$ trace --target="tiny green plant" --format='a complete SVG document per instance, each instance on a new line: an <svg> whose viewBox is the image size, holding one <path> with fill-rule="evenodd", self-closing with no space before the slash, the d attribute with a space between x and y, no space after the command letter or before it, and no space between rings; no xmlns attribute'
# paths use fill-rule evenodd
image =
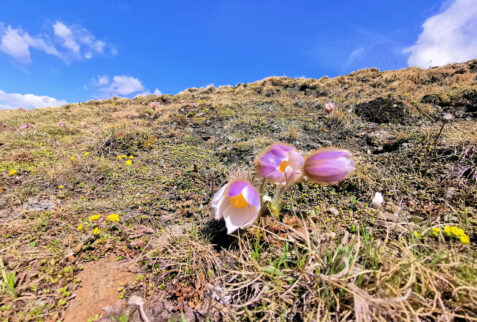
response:
<svg viewBox="0 0 477 322"><path fill-rule="evenodd" d="M2 293L6 291L11 294L15 299L16 297L15 289L16 277L16 272L8 272L5 267L2 259L0 256L0 267L1 273L0 288L0 292L3 292Z"/></svg>

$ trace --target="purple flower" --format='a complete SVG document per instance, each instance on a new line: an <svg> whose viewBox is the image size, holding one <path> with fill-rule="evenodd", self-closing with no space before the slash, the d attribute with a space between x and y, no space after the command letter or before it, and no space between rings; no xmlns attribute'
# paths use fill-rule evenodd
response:
<svg viewBox="0 0 477 322"><path fill-rule="evenodd" d="M61 121L58 123L59 127L64 128L66 127L66 123L62 121Z"/></svg>
<svg viewBox="0 0 477 322"><path fill-rule="evenodd" d="M257 219L260 209L260 197L256 188L247 180L234 180L221 188L213 197L211 206L215 209L215 219L224 218L226 225L228 235L238 229L250 226Z"/></svg>
<svg viewBox="0 0 477 322"><path fill-rule="evenodd" d="M154 102L151 102L149 106L150 106L151 109L155 110L155 109L157 106L158 105Z"/></svg>
<svg viewBox="0 0 477 322"><path fill-rule="evenodd" d="M299 180L304 172L302 170L304 162L303 156L299 153L296 150L293 146L282 143L273 144L254 160L257 173L259 176L272 182L285 184L289 185Z"/></svg>
<svg viewBox="0 0 477 322"><path fill-rule="evenodd" d="M24 123L20 125L19 128L22 129L26 129L31 127L30 124L26 123Z"/></svg>
<svg viewBox="0 0 477 322"><path fill-rule="evenodd" d="M333 113L331 112L333 111L335 107L334 103L330 102L326 103L324 108L325 112L329 114L329 113Z"/></svg>
<svg viewBox="0 0 477 322"><path fill-rule="evenodd" d="M325 148L313 151L308 154L305 160L304 171L306 177L311 181L323 184L331 184L336 183L344 179L355 167L354 162L351 158L351 154L349 151L336 148Z"/></svg>

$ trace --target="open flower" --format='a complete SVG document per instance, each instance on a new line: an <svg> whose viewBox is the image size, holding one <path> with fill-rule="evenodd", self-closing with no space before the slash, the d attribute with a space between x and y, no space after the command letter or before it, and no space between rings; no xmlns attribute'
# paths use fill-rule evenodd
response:
<svg viewBox="0 0 477 322"><path fill-rule="evenodd" d="M302 170L304 162L303 156L299 153L296 150L293 146L282 143L273 144L254 160L257 173L259 176L272 182L281 183L289 185L299 180L303 174Z"/></svg>
<svg viewBox="0 0 477 322"><path fill-rule="evenodd" d="M335 108L335 107L334 103L330 102L329 102L325 104L324 108L325 112L329 114L332 113Z"/></svg>
<svg viewBox="0 0 477 322"><path fill-rule="evenodd" d="M58 124L59 127L62 128L66 128L66 123L62 121L61 120Z"/></svg>
<svg viewBox="0 0 477 322"><path fill-rule="evenodd" d="M27 123L24 123L20 125L19 128L22 129L26 129L31 127L31 125Z"/></svg>
<svg viewBox="0 0 477 322"><path fill-rule="evenodd" d="M113 222L119 222L120 220L119 215L115 213L108 215L106 219L107 220Z"/></svg>
<svg viewBox="0 0 477 322"><path fill-rule="evenodd" d="M91 222L94 222L100 219L101 215L99 214L93 214L95 215L91 215L89 218Z"/></svg>
<svg viewBox="0 0 477 322"><path fill-rule="evenodd" d="M212 202L212 206L215 210L215 219L224 218L226 225L228 235L240 228L244 228L250 226L256 219L260 210L260 198L257 190L248 180L234 180L221 188L214 196Z"/></svg>
<svg viewBox="0 0 477 322"><path fill-rule="evenodd" d="M331 184L336 183L344 179L355 167L354 162L351 158L351 154L349 151L336 148L324 148L310 152L305 159L304 170L305 176L311 181L322 184Z"/></svg>

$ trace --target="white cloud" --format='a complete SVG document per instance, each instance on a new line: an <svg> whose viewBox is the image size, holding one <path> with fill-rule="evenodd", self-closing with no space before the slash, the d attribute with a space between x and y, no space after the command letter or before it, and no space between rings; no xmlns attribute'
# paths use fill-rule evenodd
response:
<svg viewBox="0 0 477 322"><path fill-rule="evenodd" d="M136 95L136 97L139 96L145 96L153 94L154 95L162 95L162 93L157 87L152 94L149 90L148 90L140 93Z"/></svg>
<svg viewBox="0 0 477 322"><path fill-rule="evenodd" d="M51 97L45 96L39 96L32 94L7 93L4 91L0 90L0 109L13 108L17 108L21 107L26 108L52 107L68 104L65 100L59 100Z"/></svg>
<svg viewBox="0 0 477 322"><path fill-rule="evenodd" d="M80 59L82 58L91 59L94 54L103 54L106 43L100 40L97 40L95 36L85 28L79 25L74 25L66 26L63 22L57 21L52 26L55 34L69 54L66 57Z"/></svg>
<svg viewBox="0 0 477 322"><path fill-rule="evenodd" d="M112 46L107 44L103 41L99 40L90 32L85 28L79 25L67 25L57 20L52 26L53 34L42 34L35 36L31 36L28 32L23 31L21 27L15 28L9 25L5 28L3 23L0 21L0 50L11 56L18 62L22 64L27 64L31 62L30 48L33 48L62 59L67 62L74 60L85 59L90 59L94 56L104 54L104 48L109 47L112 55L117 54L117 50Z"/></svg>
<svg viewBox="0 0 477 322"><path fill-rule="evenodd" d="M52 55L62 58L62 54L56 49L54 45L49 42L47 38L39 36L35 37L30 36L27 32L25 32L20 28L16 29L9 26L6 29L0 21L0 50L14 58L18 63L27 64L31 62L30 47L37 49L46 53Z"/></svg>
<svg viewBox="0 0 477 322"><path fill-rule="evenodd" d="M145 88L139 79L130 76L122 75L117 75L113 77L109 77L108 75L100 75L92 79L93 85L99 88L99 93L98 98L110 98L116 96L126 96L133 97L140 96L151 95L151 92ZM160 90L156 88L154 91L154 95L162 95Z"/></svg>
<svg viewBox="0 0 477 322"><path fill-rule="evenodd" d="M433 66L440 66L448 63L461 62L469 60L477 57L477 5L475 0L455 0L449 7L440 13L427 19L423 25L423 31L419 36L416 44L404 50L404 53L410 53L408 60L408 65L421 67L425 68Z"/></svg>
<svg viewBox="0 0 477 322"><path fill-rule="evenodd" d="M75 40L71 31L67 26L60 22L56 22L53 26L55 35L63 39L63 46L71 50L76 53L79 53L80 47Z"/></svg>
<svg viewBox="0 0 477 322"><path fill-rule="evenodd" d="M101 88L99 90L101 98L110 98L116 96L123 96L142 91L144 90L144 87L139 79L132 77L123 75L115 76L113 77L111 82L109 82L109 77L105 75L102 76L98 77L96 81L93 78L93 83L94 83Z"/></svg>

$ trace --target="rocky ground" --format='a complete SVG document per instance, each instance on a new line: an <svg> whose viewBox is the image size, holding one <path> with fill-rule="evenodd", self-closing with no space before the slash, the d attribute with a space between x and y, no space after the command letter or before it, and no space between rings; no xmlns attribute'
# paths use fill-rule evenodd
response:
<svg viewBox="0 0 477 322"><path fill-rule="evenodd" d="M69 321L100 320L104 321L255 320L451 320L477 320L477 188L477 59L466 63L425 70L415 68L383 72L369 68L334 78L306 79L271 77L254 83L186 90L180 94L94 101L47 109L0 111L0 317L6 321L30 320ZM349 178L333 186L299 183L284 196L285 207L278 219L266 212L252 227L227 236L223 222L214 221L210 199L236 168L250 169L254 156L275 141L291 143L303 152L330 145L351 150L357 168ZM384 205L377 209L369 204L377 191L384 195ZM330 116L322 108L330 100L337 106ZM457 229L462 229L470 239L461 239Z"/></svg>

